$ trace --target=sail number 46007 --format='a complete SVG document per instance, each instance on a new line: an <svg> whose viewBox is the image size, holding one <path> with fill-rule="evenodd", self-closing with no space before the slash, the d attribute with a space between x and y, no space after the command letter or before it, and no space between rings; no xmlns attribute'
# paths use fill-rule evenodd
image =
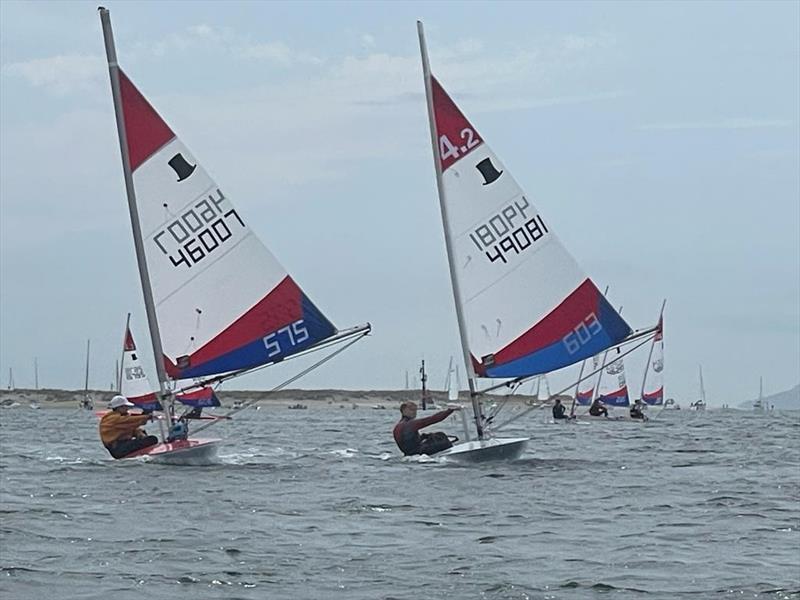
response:
<svg viewBox="0 0 800 600"><path fill-rule="evenodd" d="M308 340L310 336L303 320L301 319L277 330L269 335L264 337L263 341L268 352L267 356L270 358L286 352L292 348Z"/></svg>
<svg viewBox="0 0 800 600"><path fill-rule="evenodd" d="M570 355L575 354L583 346L589 342L594 335L598 334L602 331L602 327L593 311L580 323L571 331L561 339Z"/></svg>

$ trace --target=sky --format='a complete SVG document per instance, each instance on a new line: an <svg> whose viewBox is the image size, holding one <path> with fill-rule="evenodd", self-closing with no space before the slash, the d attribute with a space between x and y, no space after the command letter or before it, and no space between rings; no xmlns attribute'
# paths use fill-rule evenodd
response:
<svg viewBox="0 0 800 600"><path fill-rule="evenodd" d="M769 394L800 382L800 2L456 3L108 2L121 66L248 219L251 227L323 312L340 328L370 321L373 335L301 380L309 388L400 389L408 372L412 387L421 358L428 364L431 387L442 388L450 356L461 357L438 206L415 22L424 20L433 72L531 198L578 262L636 329L654 324L665 297L665 394L687 404L699 395L698 365L702 365L708 402L733 404L756 397L760 375ZM129 223L97 4L78 2L4 2L0 3L0 382L5 386L10 367L17 387L34 387L34 359L38 360L39 387L82 389L86 339L92 342L90 387L109 389L128 311L143 355L147 355L147 330ZM223 389L268 389L304 365L292 361L227 383ZM638 394L647 348L627 361L629 386ZM569 384L576 368L551 375L553 391Z"/></svg>

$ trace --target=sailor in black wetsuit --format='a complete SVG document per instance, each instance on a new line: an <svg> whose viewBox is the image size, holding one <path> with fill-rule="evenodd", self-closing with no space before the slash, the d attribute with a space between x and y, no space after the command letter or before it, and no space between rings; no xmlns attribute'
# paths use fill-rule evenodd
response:
<svg viewBox="0 0 800 600"><path fill-rule="evenodd" d="M590 416L601 416L608 417L608 411L603 402L598 398L596 398L590 407L589 412Z"/></svg>
<svg viewBox="0 0 800 600"><path fill-rule="evenodd" d="M552 412L553 418L557 420L570 418L566 413L566 408L561 402L559 398L556 398L554 404L552 408Z"/></svg>
<svg viewBox="0 0 800 600"><path fill-rule="evenodd" d="M416 419L417 405L413 402L405 402L400 405L401 419L394 427L393 436L399 448L406 456L420 454L432 455L452 447L452 443L446 434L442 432L436 432L429 434L420 434L418 430L442 421L458 408L449 408L428 417Z"/></svg>
<svg viewBox="0 0 800 600"><path fill-rule="evenodd" d="M634 405L631 406L629 412L631 419L649 420L643 411L643 404L640 399L636 399Z"/></svg>

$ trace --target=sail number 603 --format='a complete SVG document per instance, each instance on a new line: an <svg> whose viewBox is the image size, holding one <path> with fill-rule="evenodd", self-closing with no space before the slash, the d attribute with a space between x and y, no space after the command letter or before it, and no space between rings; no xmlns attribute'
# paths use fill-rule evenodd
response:
<svg viewBox="0 0 800 600"><path fill-rule="evenodd" d="M441 135L439 139L440 149L440 157L443 162L452 157L454 160L458 159L461 153L465 153L480 144L480 140L475 134L473 130L469 128L465 128L460 131L461 144L457 145L452 142L445 134Z"/></svg>
<svg viewBox="0 0 800 600"><path fill-rule="evenodd" d="M592 312L568 334L561 339L569 354L573 354L590 341L592 337L602 331L602 327L594 312Z"/></svg>
<svg viewBox="0 0 800 600"><path fill-rule="evenodd" d="M310 336L303 320L301 319L277 330L269 335L264 337L263 341L268 352L267 356L271 358L289 350L293 347L298 345L308 340Z"/></svg>

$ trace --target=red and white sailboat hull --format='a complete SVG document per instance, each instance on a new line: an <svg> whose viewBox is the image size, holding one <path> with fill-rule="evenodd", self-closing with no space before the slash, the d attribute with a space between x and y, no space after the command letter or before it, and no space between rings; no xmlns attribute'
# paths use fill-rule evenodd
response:
<svg viewBox="0 0 800 600"><path fill-rule="evenodd" d="M157 444L125 456L123 460L136 458L147 457L154 462L183 466L198 466L207 465L215 462L219 444L222 440L209 438L200 438L196 439L177 440L173 442Z"/></svg>

